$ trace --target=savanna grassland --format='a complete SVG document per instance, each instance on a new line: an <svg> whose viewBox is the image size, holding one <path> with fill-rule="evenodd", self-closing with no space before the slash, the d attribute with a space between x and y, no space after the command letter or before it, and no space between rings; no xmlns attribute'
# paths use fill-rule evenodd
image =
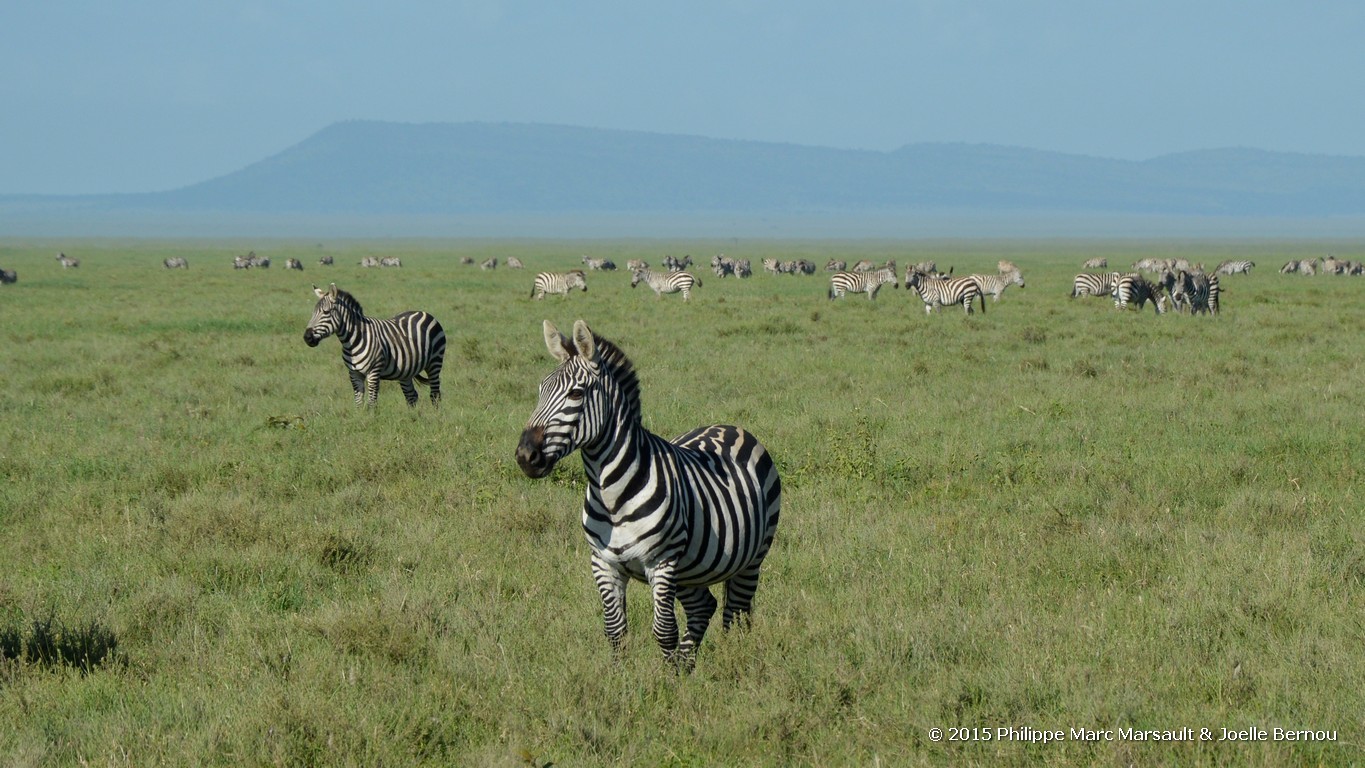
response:
<svg viewBox="0 0 1365 768"><path fill-rule="evenodd" d="M19 283L0 287L0 760L4 765L963 765L1238 765L1347 764L1360 760L1365 702L1365 545L1361 490L1365 435L1365 278L1279 276L1288 257L1361 256L1365 243L584 241L194 242L0 242L0 267L18 271ZM584 473L576 456L540 482L523 477L512 455L550 361L540 333L546 317L565 329L580 317L631 355L641 378L646 426L669 437L710 422L739 423L765 442L783 472L783 519L760 585L751 629L709 633L692 675L666 669L650 636L646 590L629 589L631 634L620 663L611 662L578 519ZM395 383L383 383L375 412L355 408L335 340L310 350L301 339L315 300L309 285L335 281L378 317L423 308L441 319L449 338L441 408L407 408ZM738 258L932 259L962 275L1013 259L1028 280L972 318L955 309L930 317L906 290L827 301L827 275L716 280L703 265L719 251ZM1224 277L1223 314L1215 318L1116 311L1109 299L1067 299L1081 260L1099 254L1124 267L1142 256L1257 260L1252 276ZM584 253L616 260L692 254L703 282L690 303L629 287L628 273L589 273L589 292L528 300L535 270L575 268ZM1335 742L1199 741L1199 729L1335 730ZM1194 730L1192 741L1074 740L1081 729ZM233 271L230 258L251 248L275 261L270 270ZM528 269L484 272L461 258L520 257ZM1053 744L1020 742L1024 729L1067 731ZM366 255L402 257L402 269L360 269ZM979 736L991 741L932 741L932 730ZM167 256L188 257L189 271L162 269ZM59 249L83 263L64 271L53 258ZM304 273L283 270L288 256L304 260Z"/></svg>

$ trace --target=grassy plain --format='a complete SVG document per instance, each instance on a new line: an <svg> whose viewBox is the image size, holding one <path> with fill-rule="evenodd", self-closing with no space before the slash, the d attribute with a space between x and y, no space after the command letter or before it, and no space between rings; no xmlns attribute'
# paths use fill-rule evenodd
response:
<svg viewBox="0 0 1365 768"><path fill-rule="evenodd" d="M0 650L0 715L0 761L7 765L591 765L1350 764L1360 757L1365 713L1365 556L1360 457L1365 455L1365 279L1276 275L1284 259L1332 254L1359 259L1365 243L1211 242L724 241L174 242L0 242L0 265L20 273L0 297ZM644 589L630 589L630 640L622 663L611 663L578 519L583 477L577 457L540 482L524 478L511 455L550 362L540 336L545 317L566 328L578 317L628 351L641 375L646 426L668 436L714 421L741 424L764 440L783 472L784 515L747 632L711 632L690 677L666 672L650 637ZM617 260L689 253L701 264L718 251L740 257L936 260L962 274L1014 259L1028 281L971 319L954 310L930 318L905 290L828 302L826 276L704 280L690 304L630 287L626 272L589 274L589 293L528 300L534 271L573 268L585 252ZM356 410L334 340L309 350L300 338L314 302L309 284L336 281L376 316L426 308L444 323L449 339L441 409L407 409L395 384L382 384L377 412ZM1226 278L1221 318L1118 313L1108 300L1066 298L1081 260L1097 254L1123 266L1143 256L1256 259L1252 276ZM1069 729L1276 729L1336 730L1336 742L1074 740ZM91 666L38 657L37 636L104 641L108 654ZM233 271L230 257L251 248L275 260L271 270ZM521 257L525 271L460 266L463 257ZM363 255L400 255L403 269L361 270ZM966 729L991 741L930 740L931 729ZM1067 731L1060 743L1021 742L1022 729ZM56 250L83 259L79 270L61 270ZM160 268L171 254L189 258L188 272ZM305 273L282 270L286 256L302 258Z"/></svg>

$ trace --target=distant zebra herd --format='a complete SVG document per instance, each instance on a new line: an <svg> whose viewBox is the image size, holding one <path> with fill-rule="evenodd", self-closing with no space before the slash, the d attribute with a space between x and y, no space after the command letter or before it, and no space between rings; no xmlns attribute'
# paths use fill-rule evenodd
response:
<svg viewBox="0 0 1365 768"><path fill-rule="evenodd" d="M1249 274L1255 263L1249 260L1232 260L1221 262L1211 275L1199 264L1192 265L1186 259L1142 259L1132 265L1133 272L1079 273L1073 280L1071 298L1094 296L1113 298L1116 309L1125 310L1131 302L1141 311L1149 301L1156 315L1161 315L1172 309L1178 314L1197 314L1218 315L1221 307L1221 286L1218 275ZM1083 263L1084 267L1106 261L1093 259ZM1148 279L1142 272L1156 273L1156 280Z"/></svg>
<svg viewBox="0 0 1365 768"><path fill-rule="evenodd" d="M1317 258L1309 260L1289 260L1280 270L1280 274L1298 274L1310 276L1321 274L1341 276L1358 276L1365 275L1365 264L1357 260L1341 260L1330 256L1325 258Z"/></svg>
<svg viewBox="0 0 1365 768"><path fill-rule="evenodd" d="M985 295L991 295L996 302L1011 284L1023 287L1025 283L1021 270L1011 262L1001 260L998 264L998 274L977 274L953 277L951 267L947 273L939 272L936 263L929 261L908 265L905 274L906 288L915 292L924 304L926 314L931 314L941 307L957 305L963 306L965 314L973 314L978 300L985 313ZM869 260L861 260L855 264L853 270L843 269L847 262L832 260L825 267L833 272L827 297L833 299L854 293L866 293L870 301L875 298L881 286L889 283L899 289L896 261L891 260L879 267Z"/></svg>

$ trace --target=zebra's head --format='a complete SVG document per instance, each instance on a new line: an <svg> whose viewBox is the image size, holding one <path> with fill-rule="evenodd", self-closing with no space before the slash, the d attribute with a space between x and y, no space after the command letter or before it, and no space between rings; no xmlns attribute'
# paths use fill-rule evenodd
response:
<svg viewBox="0 0 1365 768"><path fill-rule="evenodd" d="M571 339L563 335L547 320L543 324L545 344L560 365L541 382L537 405L522 434L516 453L517 464L529 478L546 477L558 461L582 446L594 444L611 424L609 396L601 353L604 345L581 319L575 322Z"/></svg>
<svg viewBox="0 0 1365 768"><path fill-rule="evenodd" d="M645 270L637 270L632 273L631 287L634 288L641 282L645 280Z"/></svg>
<svg viewBox="0 0 1365 768"><path fill-rule="evenodd" d="M339 301L339 291L333 282L328 290L323 290L314 285L313 289L318 299L311 319L303 334L304 341L310 347L316 347L322 340L335 333L340 322Z"/></svg>

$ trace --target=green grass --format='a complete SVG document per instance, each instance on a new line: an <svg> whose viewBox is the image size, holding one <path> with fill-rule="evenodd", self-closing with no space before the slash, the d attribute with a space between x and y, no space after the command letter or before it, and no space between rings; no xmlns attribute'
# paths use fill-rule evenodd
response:
<svg viewBox="0 0 1365 768"><path fill-rule="evenodd" d="M19 284L0 288L0 720L0 762L10 765L460 765L1351 764L1359 759L1365 710L1365 555L1359 456L1365 455L1365 279L1276 275L1285 259L1331 254L1358 259L1365 242L709 242L525 240L328 242L0 242L0 266L19 271ZM691 676L669 673L650 636L646 591L629 589L631 634L621 663L612 664L578 519L584 473L574 457L541 482L525 479L511 457L540 380L553 366L540 337L543 318L567 329L579 317L627 351L641 375L645 425L668 437L714 421L743 425L765 442L783 471L784 515L747 631L710 632ZM395 383L383 383L376 412L355 409L336 341L311 350L301 341L318 285L337 281L375 316L422 308L441 319L449 338L441 409L407 408ZM703 265L720 251L738 257L934 260L963 274L1013 259L1029 280L971 319L951 310L929 318L905 290L827 301L827 276L716 280ZM1118 313L1107 299L1068 300L1071 277L1094 254L1122 266L1146 255L1256 259L1254 274L1226 278L1221 318ZM1335 743L930 741L930 729L1244 729L1335 729ZM691 253L704 282L690 304L630 287L627 273L589 273L589 293L528 300L535 270L573 268L584 253L624 260ZM271 270L232 271L231 256L252 249L275 260ZM485 272L458 261L519 256L528 269ZM402 270L361 270L364 255L400 255ZM160 268L171 254L189 258L188 272ZM80 270L61 270L57 250L82 259ZM280 269L289 255L304 260L304 274Z"/></svg>

